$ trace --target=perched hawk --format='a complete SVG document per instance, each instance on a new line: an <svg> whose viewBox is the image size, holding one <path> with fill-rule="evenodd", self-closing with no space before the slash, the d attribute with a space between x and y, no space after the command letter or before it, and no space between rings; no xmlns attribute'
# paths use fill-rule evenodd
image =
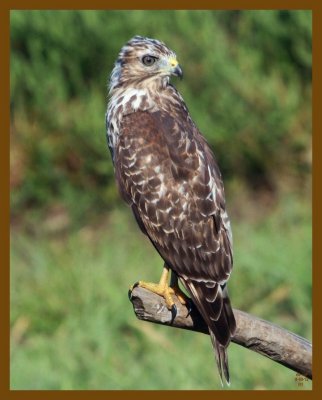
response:
<svg viewBox="0 0 322 400"><path fill-rule="evenodd" d="M225 206L224 190L220 172L211 149L192 120L180 94L169 82L171 75L182 77L182 72L174 52L158 40L135 36L121 49L110 78L110 97L106 117L108 143L113 159L117 184L124 200L130 205L138 224L164 260L164 269L160 282L156 284L140 281L139 285L164 297L167 305L175 313L173 295L177 294L180 301L185 303L185 297L178 287L178 278L190 295L193 302L208 325L220 375L229 383L227 349L236 326L226 287L232 268L232 234ZM168 273L170 269L172 274L170 287L168 283Z"/></svg>

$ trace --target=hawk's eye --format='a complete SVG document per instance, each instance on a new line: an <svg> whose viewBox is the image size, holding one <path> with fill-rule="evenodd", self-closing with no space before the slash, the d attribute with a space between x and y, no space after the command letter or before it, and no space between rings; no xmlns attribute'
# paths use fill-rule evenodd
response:
<svg viewBox="0 0 322 400"><path fill-rule="evenodd" d="M158 58L153 56L147 55L142 58L142 60L143 64L147 66L150 66L154 64L157 59Z"/></svg>

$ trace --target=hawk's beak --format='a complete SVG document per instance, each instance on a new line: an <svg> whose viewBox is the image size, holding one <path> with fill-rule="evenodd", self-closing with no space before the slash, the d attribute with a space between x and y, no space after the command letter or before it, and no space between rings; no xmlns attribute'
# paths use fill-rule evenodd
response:
<svg viewBox="0 0 322 400"><path fill-rule="evenodd" d="M170 71L172 75L180 77L182 80L183 76L183 72L182 69L179 64L177 60L174 58L172 58L169 60L170 64Z"/></svg>
<svg viewBox="0 0 322 400"><path fill-rule="evenodd" d="M183 73L182 69L179 64L173 69L172 75L173 74L175 76L181 77L180 78L181 80L183 77Z"/></svg>

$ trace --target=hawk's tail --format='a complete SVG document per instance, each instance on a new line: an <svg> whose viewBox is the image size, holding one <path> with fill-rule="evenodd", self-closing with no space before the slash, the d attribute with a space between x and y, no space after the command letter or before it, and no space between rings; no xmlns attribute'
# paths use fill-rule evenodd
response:
<svg viewBox="0 0 322 400"><path fill-rule="evenodd" d="M208 326L217 364L219 373L221 380L222 385L223 383L223 377L228 385L230 385L230 381L228 361L227 348L230 342L231 336L235 333L236 327L236 323L228 295L227 289L228 288L224 287L222 292L223 300L223 304L221 312L219 317L217 321L212 321L212 324ZM224 344L220 342L221 338L220 332L225 330L229 332L228 340L225 341Z"/></svg>
<svg viewBox="0 0 322 400"><path fill-rule="evenodd" d="M236 329L236 323L227 290L226 285L220 285L216 283L208 285L202 282L197 282L189 280L181 280L191 294L194 302L208 326L213 346L221 382L222 384L224 378L228 385L230 384L228 363L227 348L230 342L231 338L234 334Z"/></svg>
<svg viewBox="0 0 322 400"><path fill-rule="evenodd" d="M230 379L228 362L227 347L222 346L217 340L215 335L210 328L209 331L213 347L217 365L219 373L222 386L223 386L223 378L224 378L227 384L230 385Z"/></svg>

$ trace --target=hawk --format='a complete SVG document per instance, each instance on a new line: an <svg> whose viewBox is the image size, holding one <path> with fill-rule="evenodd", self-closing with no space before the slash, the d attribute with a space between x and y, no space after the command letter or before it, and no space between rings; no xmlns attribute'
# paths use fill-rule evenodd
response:
<svg viewBox="0 0 322 400"><path fill-rule="evenodd" d="M233 266L231 227L225 207L224 189L220 171L211 149L191 118L184 100L170 81L171 74L182 78L182 70L173 51L160 41L135 35L121 50L110 77L109 90L109 102L106 115L107 138L113 161L116 180L121 196L130 207L140 228L148 237L164 261L163 273L158 284L139 281L138 285L163 296L174 317L176 310L172 295L177 295L181 303L187 303L187 298L179 288L178 279L186 290L208 326L220 376L229 384L227 348L236 328L235 320L226 287ZM171 281L168 285L169 271L171 271Z"/></svg>

